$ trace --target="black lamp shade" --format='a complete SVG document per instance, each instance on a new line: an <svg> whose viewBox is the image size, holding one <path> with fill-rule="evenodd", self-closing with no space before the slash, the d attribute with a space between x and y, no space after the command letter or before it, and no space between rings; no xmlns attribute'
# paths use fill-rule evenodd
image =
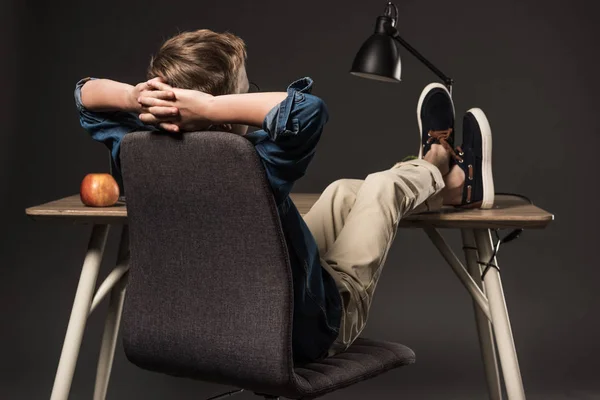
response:
<svg viewBox="0 0 600 400"><path fill-rule="evenodd" d="M358 52L353 62L351 70L351 74L362 77L372 79L389 82L400 82L401 78L401 62L398 45L390 35L379 33L375 33L366 40Z"/></svg>

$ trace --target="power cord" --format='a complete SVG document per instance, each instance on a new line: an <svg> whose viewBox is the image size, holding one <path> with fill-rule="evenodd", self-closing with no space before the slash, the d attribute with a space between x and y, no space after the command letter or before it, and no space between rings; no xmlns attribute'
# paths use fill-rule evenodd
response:
<svg viewBox="0 0 600 400"><path fill-rule="evenodd" d="M499 229L494 229L494 233L496 237L496 242L493 247L493 251L491 256L488 262L483 262L480 260L477 261L478 264L485 266L484 270L482 273L481 279L483 280L488 271L493 268L500 272L499 267L492 262L495 258L499 250L501 244L510 242L520 237L520 236L524 229L520 228L519 229L515 229L502 238L501 239L498 233ZM504 192L498 192L494 195L500 195L513 196L518 197L524 199L533 205L533 203L531 199L523 195L514 193Z"/></svg>
<svg viewBox="0 0 600 400"><path fill-rule="evenodd" d="M532 205L534 204L530 198L521 194L506 192L496 192L495 195L502 195L509 196L513 196L521 198L525 200L530 204Z"/></svg>

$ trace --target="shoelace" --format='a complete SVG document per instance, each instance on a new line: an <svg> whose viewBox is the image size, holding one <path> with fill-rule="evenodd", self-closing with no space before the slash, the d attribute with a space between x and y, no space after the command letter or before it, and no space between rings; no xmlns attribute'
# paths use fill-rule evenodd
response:
<svg viewBox="0 0 600 400"><path fill-rule="evenodd" d="M436 141L444 147L448 152L453 159L460 163L464 161L462 157L464 153L460 147L456 147L460 154L457 154L447 141L453 130L453 127L446 130L437 130L439 131L429 130L428 135L427 145L435 141Z"/></svg>

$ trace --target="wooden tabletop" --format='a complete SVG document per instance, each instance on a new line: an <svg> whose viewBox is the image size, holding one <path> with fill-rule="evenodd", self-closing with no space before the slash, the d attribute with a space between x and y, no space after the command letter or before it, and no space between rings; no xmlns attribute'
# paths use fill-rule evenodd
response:
<svg viewBox="0 0 600 400"><path fill-rule="evenodd" d="M488 210L473 209L468 210L445 207L440 212L415 214L407 216L401 221L400 226L405 227L417 227L430 226L446 228L544 228L555 218L552 214L529 203L523 199L516 196L496 196L495 207ZM74 223L95 223L122 224L127 222L127 212L125 204L120 202L110 207L90 207L83 205L78 194L26 209L26 214L35 220L57 220ZM302 215L307 213L321 194L315 193L292 193L291 197Z"/></svg>

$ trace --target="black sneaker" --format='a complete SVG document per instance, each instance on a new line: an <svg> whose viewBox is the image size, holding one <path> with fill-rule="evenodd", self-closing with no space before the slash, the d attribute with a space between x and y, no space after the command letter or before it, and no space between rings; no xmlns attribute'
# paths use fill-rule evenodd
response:
<svg viewBox="0 0 600 400"><path fill-rule="evenodd" d="M463 119L463 143L462 147L456 147L458 157L457 163L465 174L465 181L462 200L460 207L471 208L478 208L487 209L492 208L494 201L494 186L492 172L492 142L491 129L488 120L482 110L478 108L473 108L466 113Z"/></svg>
<svg viewBox="0 0 600 400"><path fill-rule="evenodd" d="M450 94L444 85L437 83L431 83L424 88L418 102L417 109L417 115L421 145L418 158L421 160L430 149L432 144L442 144L452 155L454 144L454 131L455 111L453 102ZM454 157L450 157L452 166Z"/></svg>

